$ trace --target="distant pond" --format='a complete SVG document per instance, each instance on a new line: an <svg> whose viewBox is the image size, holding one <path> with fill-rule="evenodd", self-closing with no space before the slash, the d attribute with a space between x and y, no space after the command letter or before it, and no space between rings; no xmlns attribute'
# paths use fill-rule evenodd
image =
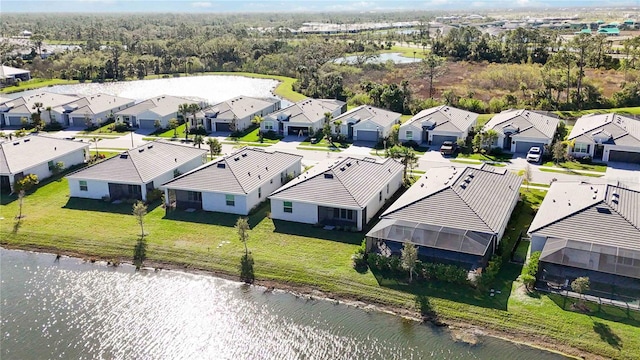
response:
<svg viewBox="0 0 640 360"><path fill-rule="evenodd" d="M391 61L396 64L403 64L416 62L420 62L422 60L418 58L408 57L402 56L402 53L380 53L377 57L367 60L366 63L380 64L385 63L388 61ZM357 55L351 55L353 56L342 57L334 59L334 62L340 64L355 64L357 60Z"/></svg>

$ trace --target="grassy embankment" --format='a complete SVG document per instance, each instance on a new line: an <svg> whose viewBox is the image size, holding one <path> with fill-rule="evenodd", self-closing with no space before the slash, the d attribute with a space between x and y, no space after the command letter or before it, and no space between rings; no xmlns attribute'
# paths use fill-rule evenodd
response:
<svg viewBox="0 0 640 360"><path fill-rule="evenodd" d="M307 225L270 220L267 216L268 207L264 206L249 218L251 228L248 246L255 258L255 274L258 280L265 282L274 281L282 286L308 290L316 289L339 297L366 301L414 311L417 297L427 297L429 305L444 322L476 324L501 335L580 354L587 352L610 358L640 359L640 314L606 306L587 315L570 311L570 304L561 297L542 294L527 296L516 279L521 270L521 265L505 264L493 288L502 292L493 297L464 287L434 282L408 285L405 281L387 278L371 272L359 273L352 269L350 258L362 239L362 234L324 230ZM127 261L131 259L139 228L131 212L131 205L124 204L116 205L98 201L68 198L67 182L63 179L44 184L24 200L24 218L17 228L12 216L18 212L18 201L13 197L2 196L0 244L11 247L77 254L81 256L108 259L118 258ZM151 207L145 219L145 230L148 234L148 260L158 264L168 264L189 269L202 269L233 277L237 276L243 248L233 228L237 215L201 212L190 213L179 211L167 213L160 206ZM512 238L529 224L533 213L530 206L520 206L506 236ZM541 202L543 192L532 191L522 193L532 204Z"/></svg>
<svg viewBox="0 0 640 360"><path fill-rule="evenodd" d="M76 84L80 82L76 80L50 79L34 78L28 81L21 82L19 86L10 86L0 89L0 93L8 94L13 93L30 90L57 85L61 85Z"/></svg>

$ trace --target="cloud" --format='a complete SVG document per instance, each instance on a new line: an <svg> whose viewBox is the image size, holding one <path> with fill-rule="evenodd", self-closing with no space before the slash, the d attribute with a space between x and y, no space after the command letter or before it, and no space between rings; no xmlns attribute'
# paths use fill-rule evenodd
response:
<svg viewBox="0 0 640 360"><path fill-rule="evenodd" d="M192 2L191 5L192 7L197 8L209 8L213 6L212 2Z"/></svg>

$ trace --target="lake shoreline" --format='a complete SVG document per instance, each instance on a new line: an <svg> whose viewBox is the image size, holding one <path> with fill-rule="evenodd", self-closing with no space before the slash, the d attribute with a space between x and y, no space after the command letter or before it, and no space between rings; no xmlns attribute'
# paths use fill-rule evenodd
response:
<svg viewBox="0 0 640 360"><path fill-rule="evenodd" d="M454 340L467 342L473 345L477 340L477 336L487 336L538 349L575 359L606 359L606 358L589 353L558 343L550 343L551 339L537 337L529 334L506 332L476 324L444 318L432 319L423 319L417 311L357 297L340 295L320 290L308 285L272 280L261 280L257 279L252 285L263 287L268 291L277 289L291 294L295 296L332 301L364 310L384 313L432 326L445 327L450 331ZM89 262L102 262L107 263L116 260L123 264L133 264L127 259L116 259L85 254L77 252L30 246L13 246L6 244L1 244L2 248L9 250L27 251L55 256L71 257ZM191 267L174 263L146 261L145 269L152 271L168 270L215 277L236 282L242 282L239 276L219 271Z"/></svg>

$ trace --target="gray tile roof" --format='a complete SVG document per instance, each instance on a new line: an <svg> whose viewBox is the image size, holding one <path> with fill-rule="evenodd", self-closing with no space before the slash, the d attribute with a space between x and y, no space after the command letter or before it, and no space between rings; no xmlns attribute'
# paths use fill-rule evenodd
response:
<svg viewBox="0 0 640 360"><path fill-rule="evenodd" d="M196 158L201 157L206 154L208 150L162 141L155 141L124 152L119 155L106 160L74 173L66 177L87 180L97 180L139 184L148 182L159 176L168 172Z"/></svg>
<svg viewBox="0 0 640 360"><path fill-rule="evenodd" d="M402 125L412 125L420 128L424 122L430 126L433 126L433 129L448 131L466 131L476 123L478 114L445 105L422 110Z"/></svg>
<svg viewBox="0 0 640 360"><path fill-rule="evenodd" d="M280 101L279 99L271 98L257 98L245 96L239 96L214 105L203 110L204 114L208 114L215 115L215 118L232 120L234 116L238 119L244 118L263 109L269 108L275 103Z"/></svg>
<svg viewBox="0 0 640 360"><path fill-rule="evenodd" d="M612 113L613 114L593 114L584 116L578 119L571 132L568 137L569 140L588 141L595 144L594 136L598 134L606 135L609 139L602 143L629 146L636 146L640 147L640 120L636 120L631 118Z"/></svg>
<svg viewBox="0 0 640 360"><path fill-rule="evenodd" d="M301 160L301 156L278 151L272 152L263 149L253 148L243 148L236 152L186 173L163 185L168 188L195 191L233 193L238 194L247 194L266 183L272 178Z"/></svg>
<svg viewBox="0 0 640 360"><path fill-rule="evenodd" d="M616 184L597 184L569 182L565 183L555 182L550 188L529 229L529 233L542 235L550 237L575 240L597 244L640 250L640 191L628 189Z"/></svg>
<svg viewBox="0 0 640 360"><path fill-rule="evenodd" d="M19 173L34 166L53 160L62 156L79 150L84 148L88 148L90 144L76 141L66 140L40 135L31 135L23 138L15 138L11 141L8 140L0 143L0 173L5 174L12 174Z"/></svg>
<svg viewBox="0 0 640 360"><path fill-rule="evenodd" d="M400 162L389 158L382 162L366 159L359 159L348 157L321 163L302 174L271 194L274 198L306 202L329 206L339 206L357 208L364 208L371 199L395 176L402 172L404 168Z"/></svg>
<svg viewBox="0 0 640 360"><path fill-rule="evenodd" d="M370 121L382 127L388 127L399 121L401 114L387 110L378 108L368 105L361 105L333 119L334 122L338 120L342 121L344 123L350 119L357 119L359 123L367 121Z"/></svg>
<svg viewBox="0 0 640 360"><path fill-rule="evenodd" d="M502 129L510 124L518 130L514 136L523 135L528 137L541 136L550 139L554 136L559 120L558 118L527 110L507 110L495 115L491 119L484 127L485 130L493 129L500 133L504 133ZM528 134L524 135L525 132L529 132Z"/></svg>
<svg viewBox="0 0 640 360"><path fill-rule="evenodd" d="M269 117L275 119L283 119L287 118L290 123L307 123L310 125L324 120L324 114L328 112L332 113L343 106L345 103L337 100L323 99L305 99L298 102L276 112L272 113Z"/></svg>
<svg viewBox="0 0 640 360"><path fill-rule="evenodd" d="M139 103L126 109L119 111L114 115L132 115L136 116L139 114L149 110L161 116L165 116L172 113L176 113L180 105L186 103L192 104L200 102L184 98L167 95L160 95L146 100Z"/></svg>
<svg viewBox="0 0 640 360"><path fill-rule="evenodd" d="M76 96L45 92L41 92L35 94L27 95L5 102L0 107L11 113L34 113L38 110L32 108L36 101L42 103L43 108L52 107L52 108L73 102L80 99Z"/></svg>
<svg viewBox="0 0 640 360"><path fill-rule="evenodd" d="M106 94L96 94L81 98L80 100L69 103L67 106L77 106L77 109L71 112L71 114L98 114L109 110L118 111L129 105L133 104L135 100Z"/></svg>
<svg viewBox="0 0 640 360"><path fill-rule="evenodd" d="M445 167L429 169L422 177L382 214L380 218L398 219L420 223L493 234L499 232L504 220L509 218L514 198L519 196L519 189L522 182L521 178L505 169L494 168L486 164L479 168L467 167Z"/></svg>

